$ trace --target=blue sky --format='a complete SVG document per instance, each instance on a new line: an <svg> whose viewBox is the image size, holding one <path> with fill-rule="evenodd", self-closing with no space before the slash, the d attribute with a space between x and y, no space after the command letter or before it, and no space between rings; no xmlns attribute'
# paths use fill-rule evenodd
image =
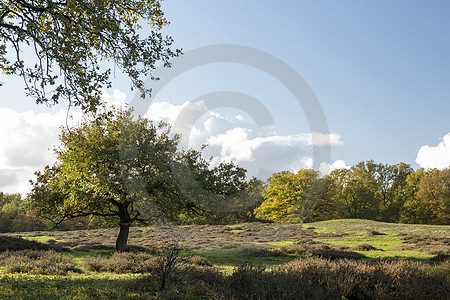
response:
<svg viewBox="0 0 450 300"><path fill-rule="evenodd" d="M163 31L175 38L175 46L188 52L199 47L220 44L242 45L264 52L283 61L297 72L314 92L324 112L332 139L330 165L339 160L338 166L349 166L368 159L391 164L402 162L408 163L415 167L444 167L450 164L450 41L450 1L252 1L195 1L165 0L162 7L171 25ZM266 165L268 170L289 169L293 170L308 166L307 157L311 149L307 134L311 132L306 113L286 86L271 75L244 64L222 62L198 67L177 77L164 86L153 101L151 118L173 121L189 100L199 99L206 94L221 91L233 91L248 95L259 101L272 114L273 124L267 128L256 128L249 114L233 108L210 110L198 121L189 141L193 147L208 142L212 149L208 154L216 157L234 159L255 172ZM19 80L1 75L6 86L0 88L0 108L11 110L2 114L24 120L7 130L21 131L21 124L39 124L49 136L43 140L57 140L57 127L61 125L64 106L50 108L35 105L31 99L26 99ZM24 180L33 168L42 168L44 163L51 163L52 156L39 160L37 147L28 164L12 163L21 159L7 157L8 153L20 153L12 148L0 150L3 156L0 166L0 188L11 192L25 190ZM130 103L134 96L125 77L117 73L109 98ZM5 129L2 140L20 140L20 134L6 136ZM48 127L26 118L52 122ZM52 145L46 146L42 139L35 143L48 150ZM27 145L34 142L24 140L13 145ZM33 135L24 130L26 136Z"/></svg>

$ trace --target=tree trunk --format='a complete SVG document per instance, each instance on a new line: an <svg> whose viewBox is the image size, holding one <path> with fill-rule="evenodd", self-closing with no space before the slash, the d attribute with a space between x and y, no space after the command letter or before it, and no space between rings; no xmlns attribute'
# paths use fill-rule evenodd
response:
<svg viewBox="0 0 450 300"><path fill-rule="evenodd" d="M120 231L116 241L116 251L125 251L127 248L127 242L129 233L130 223L120 223Z"/></svg>

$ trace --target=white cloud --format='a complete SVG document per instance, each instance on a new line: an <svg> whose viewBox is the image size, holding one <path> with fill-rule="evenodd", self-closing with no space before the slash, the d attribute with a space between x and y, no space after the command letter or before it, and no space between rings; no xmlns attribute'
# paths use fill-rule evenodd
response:
<svg viewBox="0 0 450 300"><path fill-rule="evenodd" d="M0 137L3 142L0 146L0 166L10 168L35 168L50 163L55 159L52 150L58 141L58 135L60 131L60 126L64 125L66 121L66 111L61 110L56 113L45 113L23 112L19 113L7 108L0 108Z"/></svg>
<svg viewBox="0 0 450 300"><path fill-rule="evenodd" d="M126 105L126 94L121 91L117 89L113 89L113 94L109 94L106 90L102 89L101 88L102 99L105 103L108 106L112 106L118 108L127 106Z"/></svg>
<svg viewBox="0 0 450 300"><path fill-rule="evenodd" d="M417 154L416 160L415 160L417 164L421 167L426 168L435 168L442 169L446 168L450 166L450 132L443 137L441 142L437 146L433 146L425 145L420 148Z"/></svg>
<svg viewBox="0 0 450 300"><path fill-rule="evenodd" d="M204 151L204 158L213 157L213 165L226 161L233 161L248 170L248 176L269 177L274 171L289 170L293 171L300 168L312 168L313 164L312 153L312 146L322 147L328 145L334 146L342 145L341 136L337 134L303 133L292 135L278 135L273 126L259 127L241 115L237 115L233 117L226 117L216 112L209 111L201 101L194 103L187 102L182 105L175 105L165 102L155 102L150 105L147 117L156 121L165 121L176 125L173 129L182 134L182 146L198 149L204 144L209 144Z"/></svg>
<svg viewBox="0 0 450 300"><path fill-rule="evenodd" d="M311 169L313 166L314 162L313 158L309 157L305 157L301 159L301 161L304 165L304 168L309 169Z"/></svg>
<svg viewBox="0 0 450 300"><path fill-rule="evenodd" d="M17 184L19 180L17 175L15 171L14 173L14 170L6 169L0 169L0 188L6 187L12 185Z"/></svg>
<svg viewBox="0 0 450 300"><path fill-rule="evenodd" d="M318 133L314 133L306 134L305 136L307 140L307 144L311 146L314 145L320 147L330 145L342 145L343 143L341 140L341 136L335 133L330 134Z"/></svg>
<svg viewBox="0 0 450 300"><path fill-rule="evenodd" d="M24 112L18 112L8 108L0 108L0 155L0 191L11 193L15 193L19 192L23 194L29 192L30 188L28 181L33 177L36 170L41 169L46 165L50 165L54 163L56 158L53 150L59 143L59 136L62 126L66 126L66 121L70 127L76 124L81 120L81 112L77 109L72 109L70 118L66 120L67 110L63 109L56 111L51 111L43 113L37 113L32 111ZM126 95L118 90L114 90L113 94L109 94L105 91L102 91L102 97L108 105L124 106Z"/></svg>
<svg viewBox="0 0 450 300"><path fill-rule="evenodd" d="M152 102L147 112L146 117L152 120L157 121L163 121L172 124L174 123L177 117L185 105L174 105L167 102Z"/></svg>
<svg viewBox="0 0 450 300"><path fill-rule="evenodd" d="M198 150L204 144L210 144L204 151L204 158L213 157L213 164L232 160L248 170L248 175L265 178L278 171L312 167L312 146L337 145L342 145L341 137L337 134L303 133L292 135L283 135L277 134L273 126L257 127L254 122L241 115L226 117L217 112L209 111L202 102L192 104L187 102L182 105L175 105L165 102L153 102L150 106L147 116L152 120L163 121L173 124L177 121L179 129L189 132L183 139L187 146ZM6 108L0 108L0 181L0 191L11 193L27 193L30 188L28 180L32 178L35 171L55 162L54 147L59 144L60 127L66 125L66 110L50 111L45 113L27 112L19 112ZM106 103L117 107L125 106L126 95L118 90L114 90L112 94L102 91L103 97ZM78 123L81 118L81 114L79 110L74 109L70 112L75 116L69 121L70 125ZM194 126L184 126L190 122Z"/></svg>
<svg viewBox="0 0 450 300"><path fill-rule="evenodd" d="M346 165L345 161L339 159L337 160L331 164L330 164L326 162L322 162L319 167L319 171L324 174L328 174L332 172L333 170L338 169L346 169L350 167Z"/></svg>

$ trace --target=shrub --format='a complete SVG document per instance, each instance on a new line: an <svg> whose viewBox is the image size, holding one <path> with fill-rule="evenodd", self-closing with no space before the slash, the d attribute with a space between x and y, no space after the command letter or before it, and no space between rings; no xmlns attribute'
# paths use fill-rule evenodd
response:
<svg viewBox="0 0 450 300"><path fill-rule="evenodd" d="M45 244L34 241L27 240L19 237L8 236L4 235L0 235L0 252L2 251L13 250L24 250L28 249L41 250L46 250L50 248L50 246Z"/></svg>
<svg viewBox="0 0 450 300"><path fill-rule="evenodd" d="M352 246L352 250L361 251L372 251L376 250L383 251L382 249L379 249L369 244L359 244L361 245L357 245L353 247Z"/></svg>
<svg viewBox="0 0 450 300"><path fill-rule="evenodd" d="M121 252L114 252L110 257L100 256L90 257L85 259L85 266L86 270L96 272L109 272L121 274L124 273L151 273L156 271L160 266L161 262L166 256L165 254L158 255L147 253ZM194 255L192 256L179 256L178 261L178 265L208 266L212 265L203 257Z"/></svg>
<svg viewBox="0 0 450 300"><path fill-rule="evenodd" d="M285 256L286 254L278 250L274 249L275 250L270 250L261 248L253 247L246 247L241 249L241 254L244 256L264 257L276 257Z"/></svg>
<svg viewBox="0 0 450 300"><path fill-rule="evenodd" d="M102 272L109 272L121 274L124 273L143 273L150 272L156 267L158 260L157 256L151 254L145 253L119 252L115 252L109 257L105 257L99 256L87 258L85 260L85 267L87 271Z"/></svg>
<svg viewBox="0 0 450 300"><path fill-rule="evenodd" d="M229 299L361 299L447 299L447 292L450 287L449 283L450 275L450 262L445 262L435 266L409 261L385 261L367 262L347 260L332 261L315 258L308 258L292 261L271 272L267 272L262 269L246 265L236 269L231 276L226 278L223 293Z"/></svg>
<svg viewBox="0 0 450 300"><path fill-rule="evenodd" d="M53 250L22 250L18 251L7 251L0 254L0 265L6 266L6 272L11 273L24 273L50 275L65 275L70 271L79 273L81 270L77 268L72 256L65 254L64 255Z"/></svg>

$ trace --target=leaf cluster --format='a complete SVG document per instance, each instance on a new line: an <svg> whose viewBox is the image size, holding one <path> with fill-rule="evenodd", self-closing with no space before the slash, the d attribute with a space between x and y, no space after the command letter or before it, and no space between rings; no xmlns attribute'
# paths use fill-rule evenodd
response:
<svg viewBox="0 0 450 300"><path fill-rule="evenodd" d="M143 78L150 75L157 62L162 61L165 66L169 66L169 59L180 54L180 50L171 51L170 47L173 41L171 37L164 37L160 31L169 22L164 18L159 0L6 0L0 2L0 71L7 75L14 74L22 77L26 85L27 95L35 98L37 103L56 104L62 99L67 99L70 104L78 105L87 111L94 111L101 102L99 88L111 86L111 69L103 67L102 61L111 61L130 77L133 88L137 88L143 96L150 91L144 87ZM144 21L151 27L144 31L141 27ZM34 56L35 60L31 60L27 54Z"/></svg>

